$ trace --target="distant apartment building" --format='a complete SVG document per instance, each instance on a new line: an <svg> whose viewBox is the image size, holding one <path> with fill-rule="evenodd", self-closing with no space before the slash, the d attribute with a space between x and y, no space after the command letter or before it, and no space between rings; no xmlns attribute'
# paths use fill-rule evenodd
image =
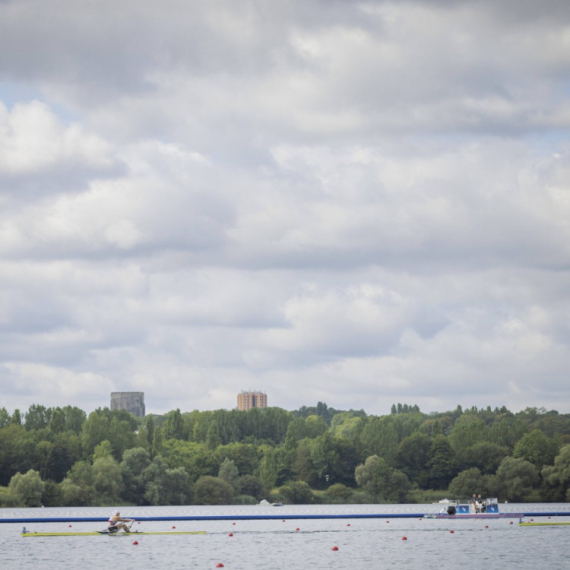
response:
<svg viewBox="0 0 570 570"><path fill-rule="evenodd" d="M238 410L248 410L252 408L267 408L267 396L264 392L248 391L242 391L237 398L238 406Z"/></svg>
<svg viewBox="0 0 570 570"><path fill-rule="evenodd" d="M145 417L144 392L113 392L111 395L111 403L110 410L120 410L122 409L139 417Z"/></svg>

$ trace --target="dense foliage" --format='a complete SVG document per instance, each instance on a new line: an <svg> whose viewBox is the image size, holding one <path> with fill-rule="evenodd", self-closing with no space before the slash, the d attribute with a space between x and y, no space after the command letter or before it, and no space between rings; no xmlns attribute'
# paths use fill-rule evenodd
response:
<svg viewBox="0 0 570 570"><path fill-rule="evenodd" d="M430 489L461 499L475 492L509 501L570 501L570 416L532 407L515 414L504 408L473 409L424 414L415 405L394 405L389 416L371 416L362 411L340 411L320 402L314 407L307 407L291 412L279 408L253 409L246 412L231 410L181 412L175 409L162 416L135 417L123 411L99 409L88 415L76 407L50 408L35 404L25 413L0 409L0 506L59 506L129 504L133 505L258 503L262 498L292 503L409 502L428 495Z"/></svg>

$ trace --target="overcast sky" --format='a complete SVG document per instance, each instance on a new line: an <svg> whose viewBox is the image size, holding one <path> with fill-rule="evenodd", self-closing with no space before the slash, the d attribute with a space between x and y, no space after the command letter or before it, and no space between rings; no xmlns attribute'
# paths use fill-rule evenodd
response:
<svg viewBox="0 0 570 570"><path fill-rule="evenodd" d="M240 390L266 391L269 405L290 409L323 401L332 407L385 415L393 403L417 404L425 412L475 406L542 407L570 413L570 3L566 0L419 0L415 1L283 0L0 0L0 407L26 409L34 403L50 406L76 405L88 411L109 404L111 391L144 391L147 411L235 408Z"/></svg>

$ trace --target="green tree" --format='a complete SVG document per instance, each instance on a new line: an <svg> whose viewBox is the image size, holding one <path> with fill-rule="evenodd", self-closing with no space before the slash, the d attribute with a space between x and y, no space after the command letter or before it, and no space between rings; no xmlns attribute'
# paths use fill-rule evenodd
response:
<svg viewBox="0 0 570 570"><path fill-rule="evenodd" d="M190 478L188 474L182 467L174 469L167 469L164 474L162 491L164 499L164 504L171 505L183 505L191 503L192 499L192 488Z"/></svg>
<svg viewBox="0 0 570 570"><path fill-rule="evenodd" d="M0 429L4 428L9 425L10 421L10 415L7 411L5 407L1 407L3 408L0 408Z"/></svg>
<svg viewBox="0 0 570 570"><path fill-rule="evenodd" d="M304 481L293 481L284 485L279 488L279 492L286 500L289 504L311 504L314 500L313 494L308 484Z"/></svg>
<svg viewBox="0 0 570 570"><path fill-rule="evenodd" d="M194 488L194 499L196 504L205 505L224 505L233 504L234 496L234 489L229 483L217 477L205 476L201 476L197 481Z"/></svg>
<svg viewBox="0 0 570 570"><path fill-rule="evenodd" d="M461 465L466 465L469 461L469 454L468 449L472 446L488 439L488 428L485 422L472 413L464 413L456 422L449 436L448 440L455 454L457 462Z"/></svg>
<svg viewBox="0 0 570 570"><path fill-rule="evenodd" d="M121 472L118 462L110 454L100 456L95 459L92 468L93 488L94 486L98 504L109 505L114 504L120 501L120 497L124 488Z"/></svg>
<svg viewBox="0 0 570 570"><path fill-rule="evenodd" d="M531 463L539 470L545 465L552 465L558 453L559 447L558 443L547 436L540 429L534 429L529 433L525 434L518 442L515 446L513 452L513 457L525 459Z"/></svg>
<svg viewBox="0 0 570 570"><path fill-rule="evenodd" d="M435 489L446 489L453 478L457 475L459 471L454 452L448 440L445 436L440 434L433 438L430 451L430 457L427 466L429 469L428 477L430 486Z"/></svg>
<svg viewBox="0 0 570 570"><path fill-rule="evenodd" d="M339 461L339 456L336 449L334 438L327 432L310 441L309 445L310 449L310 456L311 462L316 479L317 487L322 488L328 487L327 475L329 475L329 479Z"/></svg>
<svg viewBox="0 0 570 570"><path fill-rule="evenodd" d="M66 424L65 419L65 415L62 409L58 407L52 410L52 412L48 426L51 431L55 434L59 434L65 431Z"/></svg>
<svg viewBox="0 0 570 570"><path fill-rule="evenodd" d="M145 424L147 441L148 443L148 448L151 449L153 444L155 428L155 422L153 417L152 415L147 417Z"/></svg>
<svg viewBox="0 0 570 570"><path fill-rule="evenodd" d="M218 477L232 485L233 489L237 489L237 484L239 477L239 471L235 464L235 462L227 457L226 457L221 465L218 473Z"/></svg>
<svg viewBox="0 0 570 570"><path fill-rule="evenodd" d="M124 487L123 495L126 501L135 504L142 504L144 500L145 485L145 481L143 477L144 470L149 466L151 461L149 452L145 449L140 447L128 450L124 452L122 461L120 465L120 472Z"/></svg>
<svg viewBox="0 0 570 570"><path fill-rule="evenodd" d="M215 476L219 471L221 461L220 456L217 450L211 450L204 444L179 440L168 440L164 445L164 450L168 460L168 464L170 468L174 468L183 467L189 474L192 480L195 481L201 476Z"/></svg>
<svg viewBox="0 0 570 570"><path fill-rule="evenodd" d="M158 455L153 458L153 459L150 465L145 468L143 472L143 479L145 486L144 498L147 503L151 505L159 505L164 504L163 487L164 489L164 480L167 466L162 456Z"/></svg>
<svg viewBox="0 0 570 570"><path fill-rule="evenodd" d="M51 409L47 409L45 406L32 404L25 415L25 420L24 424L26 429L29 430L33 429L36 430L47 428L51 417Z"/></svg>
<svg viewBox="0 0 570 570"><path fill-rule="evenodd" d="M524 500L525 496L529 494L538 480L538 474L536 469L532 463L520 458L506 457L501 463L497 471L497 477L500 491L502 496L511 502L520 502Z"/></svg>
<svg viewBox="0 0 570 570"><path fill-rule="evenodd" d="M220 457L226 457L229 459L233 460L241 475L253 474L258 470L260 461L260 451L256 445L248 443L240 443L236 442L221 446L216 449Z"/></svg>
<svg viewBox="0 0 570 570"><path fill-rule="evenodd" d="M168 412L164 421L161 427L161 431L164 439L187 439L187 435L184 428L184 422L179 408L175 410Z"/></svg>
<svg viewBox="0 0 570 570"><path fill-rule="evenodd" d="M259 476L265 486L269 489L282 484L291 478L291 473L287 466L289 453L284 447L279 447L275 448L268 445L262 445L259 449L262 455L259 466Z"/></svg>
<svg viewBox="0 0 570 570"><path fill-rule="evenodd" d="M343 484L337 483L332 485L326 490L326 494L328 502L332 503L341 504L345 504L349 503L354 493L353 489Z"/></svg>
<svg viewBox="0 0 570 570"><path fill-rule="evenodd" d="M459 473L451 482L449 486L449 492L453 497L465 499L470 498L473 493L482 494L487 496L488 490L484 489L485 485L483 476L479 469L475 468L470 468Z"/></svg>
<svg viewBox="0 0 570 570"><path fill-rule="evenodd" d="M310 441L308 438L303 440L298 444L292 463L292 469L298 480L309 481L316 477L315 472L311 457L311 448Z"/></svg>
<svg viewBox="0 0 570 570"><path fill-rule="evenodd" d="M96 494L93 482L93 472L91 464L86 461L78 461L73 466L60 485L63 501L65 506L88 506L94 503Z"/></svg>
<svg viewBox="0 0 570 570"><path fill-rule="evenodd" d="M108 440L104 440L99 444L95 447L93 455L94 460L107 457L112 456L112 448L111 444Z"/></svg>
<svg viewBox="0 0 570 570"><path fill-rule="evenodd" d="M70 430L65 432L55 434L54 439L51 445L51 449L46 476L57 482L61 482L72 467L81 457L83 452L81 444L80 437Z"/></svg>
<svg viewBox="0 0 570 570"><path fill-rule="evenodd" d="M328 431L328 426L324 418L320 416L316 415L309 415L305 420L305 429L306 437L313 439L318 437L322 435Z"/></svg>
<svg viewBox="0 0 570 570"><path fill-rule="evenodd" d="M471 446L466 449L465 458L465 464L469 466L478 468L484 474L491 474L495 473L503 459L508 456L508 449L491 442L486 441L482 441Z"/></svg>
<svg viewBox="0 0 570 570"><path fill-rule="evenodd" d="M43 493L45 489L45 485L37 471L29 470L26 474L16 473L11 479L9 485L9 493L16 498L19 504L28 507L38 507L42 505L41 501Z"/></svg>
<svg viewBox="0 0 570 570"><path fill-rule="evenodd" d="M258 502L268 494L267 490L260 479L252 475L245 475L240 477L237 483L237 490L240 495L248 495L254 497Z"/></svg>
<svg viewBox="0 0 570 570"><path fill-rule="evenodd" d="M95 447L103 441L108 440L112 445L114 459L121 459L124 452L128 449L135 447L136 440L134 432L136 425L128 415L112 412L106 408L93 411L82 425L82 442L85 453L89 456L93 454Z"/></svg>
<svg viewBox="0 0 570 570"><path fill-rule="evenodd" d="M210 424L207 434L206 440L206 444L209 449L214 450L219 446L220 446L222 442L220 434L218 425L215 419Z"/></svg>
<svg viewBox="0 0 570 570"><path fill-rule="evenodd" d="M544 484L545 496L548 500L559 502L563 501L570 502L570 445L564 445L560 450L552 465L545 466L542 470L542 476Z"/></svg>
<svg viewBox="0 0 570 570"><path fill-rule="evenodd" d="M81 433L83 424L86 420L87 417L84 411L74 406L65 406L63 410L65 417L65 430L70 431L78 435ZM137 427L132 427L133 431Z"/></svg>
<svg viewBox="0 0 570 570"><path fill-rule="evenodd" d="M358 485L364 489L374 502L383 502L400 503L405 501L411 488L408 478L400 471L389 466L383 458L374 455L368 457L363 465L359 465L356 469L355 474L355 478Z"/></svg>
<svg viewBox="0 0 570 570"><path fill-rule="evenodd" d="M38 466L41 478L44 480L48 477L49 473L50 459L53 448L52 444L48 441L43 440L36 443L36 465Z"/></svg>
<svg viewBox="0 0 570 570"><path fill-rule="evenodd" d="M15 410L11 417L10 422L13 425L21 426L22 425L22 421L21 414L19 410L20 409L15 409Z"/></svg>
<svg viewBox="0 0 570 570"><path fill-rule="evenodd" d="M285 439L285 444L288 449L293 449L297 446L298 442L307 437L307 433L306 426L304 419L300 418L296 418L289 423L286 434Z"/></svg>
<svg viewBox="0 0 570 570"><path fill-rule="evenodd" d="M399 442L397 430L395 429L394 418L391 416L385 416L381 418L370 418L362 433L361 439L365 452L367 456L376 455L383 458L389 465L394 466L397 454Z"/></svg>
<svg viewBox="0 0 570 570"><path fill-rule="evenodd" d="M6 427L0 430L0 486L5 486L9 484L10 478L18 472L25 473L36 466L37 462L37 458L36 454L37 450L36 443L33 432L28 431L22 426L17 423L11 423Z"/></svg>
<svg viewBox="0 0 570 570"><path fill-rule="evenodd" d="M416 431L411 435L403 439L399 445L397 455L397 463L408 476L413 479L417 478L421 472L426 469L429 457L431 446L431 440L426 434Z"/></svg>

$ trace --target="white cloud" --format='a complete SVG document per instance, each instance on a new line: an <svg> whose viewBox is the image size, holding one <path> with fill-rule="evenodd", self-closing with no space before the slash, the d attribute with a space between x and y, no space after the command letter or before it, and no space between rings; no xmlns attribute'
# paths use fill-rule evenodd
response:
<svg viewBox="0 0 570 570"><path fill-rule="evenodd" d="M79 167L104 170L113 167L115 163L111 153L112 146L96 135L85 133L81 125L75 124L65 127L56 116L44 103L34 101L26 104L17 104L9 111L0 101L0 174L19 174L40 173L52 168Z"/></svg>
<svg viewBox="0 0 570 570"><path fill-rule="evenodd" d="M570 176L568 85L570 12L567 2L523 3L502 1L354 2L314 0L283 3L214 1L206 3L108 1L87 2L25 0L0 4L0 51L12 55L0 63L0 94L10 94L0 109L0 385L7 408L37 404L106 406L111 389L145 390L148 410L233 407L239 390L255 387L267 391L271 404L292 408L322 400L337 408L361 408L383 414L397 401L416 403L428 410L476 405L543 406L565 410L568 331Z"/></svg>

